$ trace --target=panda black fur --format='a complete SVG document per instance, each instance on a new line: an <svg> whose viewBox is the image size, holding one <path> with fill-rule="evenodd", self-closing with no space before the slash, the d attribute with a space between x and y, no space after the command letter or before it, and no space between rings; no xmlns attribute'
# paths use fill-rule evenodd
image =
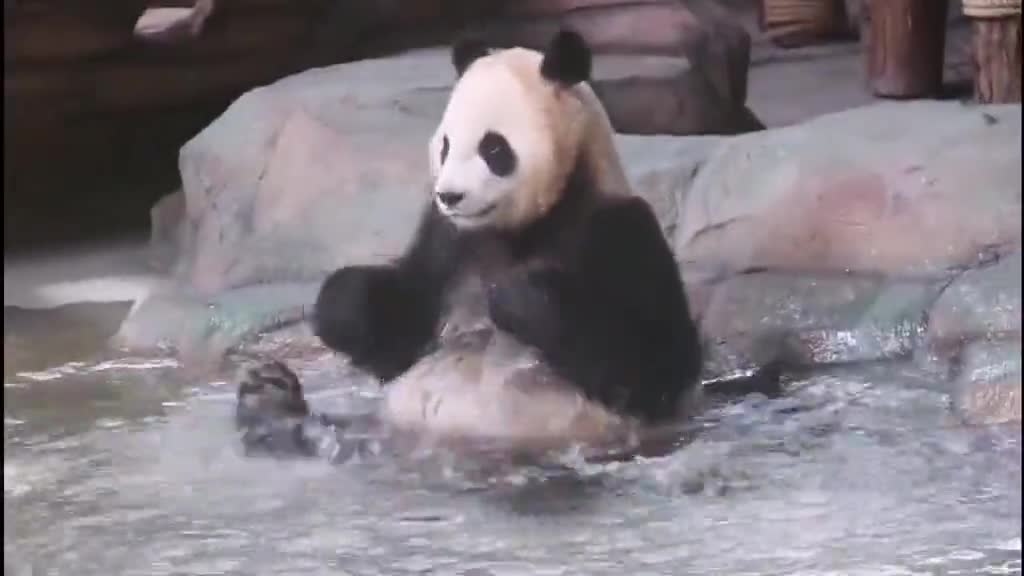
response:
<svg viewBox="0 0 1024 576"><path fill-rule="evenodd" d="M485 314L495 329L532 350L564 382L614 415L651 424L676 417L681 402L698 387L702 360L698 332L691 318L676 262L652 210L644 200L629 193L611 139L611 126L588 86L592 55L582 38L572 31L561 31L543 54L516 48L490 53L480 41L461 41L453 47L452 60L459 77L445 116L430 145L435 190L407 252L393 264L344 267L330 275L322 287L314 309L313 328L322 341L388 385L446 345L438 337L443 324L461 305L455 287L472 278L482 286ZM527 102L536 110L502 110L503 102ZM489 103L490 108L478 113L477 103Z"/></svg>

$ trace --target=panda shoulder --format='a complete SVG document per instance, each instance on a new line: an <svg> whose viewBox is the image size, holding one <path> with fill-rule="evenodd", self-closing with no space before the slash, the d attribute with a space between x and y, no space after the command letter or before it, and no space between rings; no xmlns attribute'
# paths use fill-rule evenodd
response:
<svg viewBox="0 0 1024 576"><path fill-rule="evenodd" d="M624 196L603 200L594 210L590 217L589 228L591 233L607 240L630 238L639 240L656 238L662 236L661 227L653 210L646 200L638 196Z"/></svg>

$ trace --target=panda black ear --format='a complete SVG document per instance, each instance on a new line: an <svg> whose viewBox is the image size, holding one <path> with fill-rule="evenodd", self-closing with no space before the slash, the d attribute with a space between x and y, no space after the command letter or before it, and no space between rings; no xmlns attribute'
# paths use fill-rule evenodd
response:
<svg viewBox="0 0 1024 576"><path fill-rule="evenodd" d="M547 79L566 86L571 86L590 79L592 60L591 51L585 40L579 33L569 29L561 29L553 39L545 53L541 66L541 74Z"/></svg>
<svg viewBox="0 0 1024 576"><path fill-rule="evenodd" d="M454 42L451 55L452 59L452 63L456 70L458 76L461 77L467 68L476 60L488 54L488 48L481 38L474 35L463 35Z"/></svg>

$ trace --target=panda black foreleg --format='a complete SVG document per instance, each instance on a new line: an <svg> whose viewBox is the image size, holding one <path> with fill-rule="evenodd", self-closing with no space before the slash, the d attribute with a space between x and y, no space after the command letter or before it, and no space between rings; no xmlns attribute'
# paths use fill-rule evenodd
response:
<svg viewBox="0 0 1024 576"><path fill-rule="evenodd" d="M546 361L589 396L617 410L654 420L674 414L680 394L697 384L702 360L697 329L691 320L676 262L651 209L641 198L631 198L595 208L574 248L553 265L514 271L493 286L488 295L492 318L499 327L540 350Z"/></svg>
<svg viewBox="0 0 1024 576"><path fill-rule="evenodd" d="M384 382L399 375L410 367L434 338L442 307L444 290L457 265L454 231L430 207L425 213L413 242L406 254L394 265L350 266L336 271L329 276L322 286L314 308L314 330L328 347L348 355L355 366L368 370Z"/></svg>
<svg viewBox="0 0 1024 576"><path fill-rule="evenodd" d="M405 278L402 270L396 266L353 266L338 270L329 276L320 290L314 312L315 332L328 347L348 355L353 365L367 370L384 381L390 380L408 368L419 354L421 347L431 338L433 313L429 297L419 298L413 288L413 282Z"/></svg>

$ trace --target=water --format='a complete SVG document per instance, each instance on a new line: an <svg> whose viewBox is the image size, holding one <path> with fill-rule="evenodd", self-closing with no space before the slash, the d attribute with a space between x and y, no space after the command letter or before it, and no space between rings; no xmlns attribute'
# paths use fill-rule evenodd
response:
<svg viewBox="0 0 1024 576"><path fill-rule="evenodd" d="M365 452L335 466L323 460L275 460L243 456L231 419L235 391L223 379L190 376L170 359L91 357L41 368L39 355L7 367L8 322L5 314L4 575L39 574L593 574L1019 574L1021 570L1021 427L966 428L951 420L943 388L918 375L892 366L818 376L796 383L787 397L771 400L756 395L712 410L695 423L701 431L691 443L664 457L622 463L588 464L567 452L554 465L485 467L457 454L436 453L403 457ZM293 362L315 407L357 413L370 407L378 395L374 385L348 371L336 358L313 355Z"/></svg>

